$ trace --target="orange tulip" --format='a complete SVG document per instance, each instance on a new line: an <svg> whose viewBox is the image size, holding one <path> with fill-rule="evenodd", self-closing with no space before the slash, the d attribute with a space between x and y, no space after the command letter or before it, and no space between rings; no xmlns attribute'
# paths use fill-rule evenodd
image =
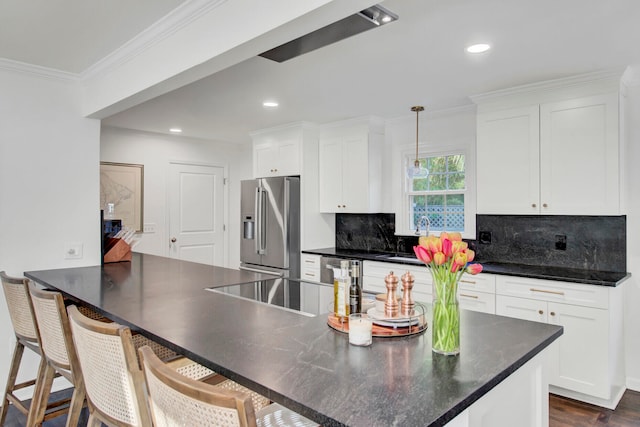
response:
<svg viewBox="0 0 640 427"><path fill-rule="evenodd" d="M429 240L428 241L428 248L431 252L433 254L437 253L442 251L442 241L438 238L434 236L430 236Z"/></svg>
<svg viewBox="0 0 640 427"><path fill-rule="evenodd" d="M467 260L468 262L472 262L473 261L475 257L475 253L473 250L469 249L467 249L466 252L467 256Z"/></svg>
<svg viewBox="0 0 640 427"><path fill-rule="evenodd" d="M435 264L439 266L444 264L446 260L444 253L440 252L438 252L433 254L433 260Z"/></svg>
<svg viewBox="0 0 640 427"><path fill-rule="evenodd" d="M449 234L445 231L441 232L441 233L439 237L441 241L445 241L443 240L448 239L450 240L449 238Z"/></svg>
<svg viewBox="0 0 640 427"><path fill-rule="evenodd" d="M459 252L463 252L468 248L468 244L466 242L460 241L452 241L452 251L454 254Z"/></svg>
<svg viewBox="0 0 640 427"><path fill-rule="evenodd" d="M462 241L462 238L461 233L457 232L452 232L450 233L449 234L449 239L454 242L457 241Z"/></svg>

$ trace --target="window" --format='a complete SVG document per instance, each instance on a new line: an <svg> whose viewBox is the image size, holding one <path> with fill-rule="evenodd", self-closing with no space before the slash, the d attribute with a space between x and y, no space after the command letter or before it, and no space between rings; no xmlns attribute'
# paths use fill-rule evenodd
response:
<svg viewBox="0 0 640 427"><path fill-rule="evenodd" d="M421 165L429 171L428 176L421 178L406 178L406 200L408 208L409 220L408 224L414 232L417 228L422 232L425 228L425 218L429 219L429 228L430 232L449 231L465 232L465 198L467 194L465 171L465 154L457 153L420 158ZM412 165L415 160L407 157L406 164Z"/></svg>

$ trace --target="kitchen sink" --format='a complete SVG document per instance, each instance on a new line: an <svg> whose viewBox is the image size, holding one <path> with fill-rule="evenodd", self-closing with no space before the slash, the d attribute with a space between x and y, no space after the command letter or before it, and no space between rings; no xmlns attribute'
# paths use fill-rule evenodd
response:
<svg viewBox="0 0 640 427"><path fill-rule="evenodd" d="M422 262L415 257L409 256L384 255L383 256L379 256L379 258L381 258L385 260L386 261L409 262L410 263L421 264Z"/></svg>

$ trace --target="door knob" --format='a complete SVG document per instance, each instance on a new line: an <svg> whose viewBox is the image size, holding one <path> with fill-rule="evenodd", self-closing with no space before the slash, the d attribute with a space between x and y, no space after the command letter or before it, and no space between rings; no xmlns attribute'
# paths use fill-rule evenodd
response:
<svg viewBox="0 0 640 427"><path fill-rule="evenodd" d="M171 240L172 243L174 243L178 240L174 237L172 237Z"/></svg>

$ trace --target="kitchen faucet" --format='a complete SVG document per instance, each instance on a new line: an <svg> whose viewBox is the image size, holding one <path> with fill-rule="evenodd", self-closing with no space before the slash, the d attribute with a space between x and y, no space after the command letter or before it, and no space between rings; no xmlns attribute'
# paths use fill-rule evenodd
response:
<svg viewBox="0 0 640 427"><path fill-rule="evenodd" d="M429 230L430 222L427 216L423 215L424 216L421 216L420 220L416 226L415 235L419 236L421 233L420 228L424 227L425 229L425 235L429 235Z"/></svg>

